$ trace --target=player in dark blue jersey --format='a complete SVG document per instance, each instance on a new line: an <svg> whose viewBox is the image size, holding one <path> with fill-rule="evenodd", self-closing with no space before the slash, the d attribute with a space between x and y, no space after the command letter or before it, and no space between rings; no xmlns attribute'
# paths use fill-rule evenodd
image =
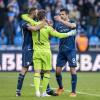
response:
<svg viewBox="0 0 100 100"><path fill-rule="evenodd" d="M64 91L62 82L62 78L61 71L62 73L62 68L66 63L67 61L69 64L71 75L71 79L72 91L70 95L70 96L74 96L72 97L76 96L76 88L77 80L77 76L75 68L77 66L76 61L76 56L75 41L75 36L70 36L70 37L62 39L60 39L59 48L59 52L57 57L56 72L56 79L59 86L59 87L56 92L57 92L58 96L59 95ZM56 26L56 30L59 32L65 32L65 33L76 28L76 24L69 19L68 14L69 16L69 11L66 9L61 9L60 11L60 15L55 17L55 20L57 20Z"/></svg>
<svg viewBox="0 0 100 100"><path fill-rule="evenodd" d="M23 38L22 53L22 69L19 75L18 80L16 94L16 96L20 96L21 95L21 91L23 83L24 78L27 72L30 65L34 66L33 65L32 61L33 59L32 60L33 55L33 46L32 42L33 44L32 39L32 32L30 31L36 31L43 27L45 24L46 23L42 22L38 25L36 26L31 26L30 23L26 22L28 21L22 20L22 25L21 23ZM35 19L33 18L38 16L36 16L37 10L37 9L33 7L34 8L32 8L29 10L29 14L28 14L30 18ZM52 89L51 91L50 87L48 83L47 92L50 96L51 95L56 96L56 94Z"/></svg>
<svg viewBox="0 0 100 100"><path fill-rule="evenodd" d="M23 38L22 53L22 69L19 75L18 80L16 94L16 96L20 96L21 94L21 90L23 83L24 78L26 73L27 72L30 65L34 65L32 63L33 52L32 35L31 30L29 28L29 23L27 21L23 20L22 21L21 27L22 29ZM29 14L31 18L34 18L36 15L37 9L36 8L32 8L29 10ZM35 26L34 25L33 30L37 30L40 29L39 26Z"/></svg>

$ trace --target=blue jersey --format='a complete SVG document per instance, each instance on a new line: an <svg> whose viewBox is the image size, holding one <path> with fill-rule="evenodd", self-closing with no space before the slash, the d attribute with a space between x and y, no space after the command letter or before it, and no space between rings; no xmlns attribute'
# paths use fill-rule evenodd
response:
<svg viewBox="0 0 100 100"><path fill-rule="evenodd" d="M63 51L68 50L75 50L75 36L71 36L69 37L60 39L59 46L59 51L65 50ZM58 32L65 33L66 33L72 30L72 29L63 24L64 23L57 22L55 26L57 26L55 28ZM71 22L71 21L70 20L70 22Z"/></svg>
<svg viewBox="0 0 100 100"><path fill-rule="evenodd" d="M21 25L23 37L23 42L22 49L31 50L33 49L33 45L32 36L32 32L27 29L27 26L28 22L24 20L22 20L22 24Z"/></svg>

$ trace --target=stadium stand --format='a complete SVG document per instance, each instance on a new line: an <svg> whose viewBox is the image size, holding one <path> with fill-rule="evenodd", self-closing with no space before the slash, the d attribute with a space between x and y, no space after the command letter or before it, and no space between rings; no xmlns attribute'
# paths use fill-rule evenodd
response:
<svg viewBox="0 0 100 100"><path fill-rule="evenodd" d="M0 0L0 48L4 45L12 45L16 47L17 46L21 46L22 42L22 35L20 27L21 20L20 19L20 15L26 11L27 11L27 9L32 7L33 6L34 6L40 9L42 8L46 10L47 11L47 15L46 15L48 20L52 20L55 24L54 17L54 16L58 14L61 8L67 8L70 12L70 18L76 21L77 25L77 28L78 34L84 33L87 37L89 41L89 47L93 46L98 47L95 45L100 45L100 1L98 0ZM51 44L53 44L54 42L55 45L58 44L59 40L60 39L52 38L51 39Z"/></svg>

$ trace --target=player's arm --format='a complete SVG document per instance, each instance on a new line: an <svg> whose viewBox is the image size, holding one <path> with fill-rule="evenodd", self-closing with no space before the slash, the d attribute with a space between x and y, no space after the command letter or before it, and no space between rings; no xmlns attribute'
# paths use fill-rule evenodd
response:
<svg viewBox="0 0 100 100"><path fill-rule="evenodd" d="M23 29L27 29L31 31L36 31L40 29L40 27L39 26L35 26L29 25L31 24L26 21L23 21L21 26ZM42 27L42 26L41 25L41 27Z"/></svg>
<svg viewBox="0 0 100 100"><path fill-rule="evenodd" d="M37 25L35 24L39 23L35 21L28 16L28 14L23 14L22 17L22 19L28 22L29 22L28 27L28 29L32 31L36 31L39 30L45 26L45 22L44 21Z"/></svg>
<svg viewBox="0 0 100 100"><path fill-rule="evenodd" d="M35 21L28 16L28 14L22 14L21 18L26 21L30 23L32 23L30 24L34 26L36 23L36 21Z"/></svg>
<svg viewBox="0 0 100 100"><path fill-rule="evenodd" d="M65 38L76 34L76 30L73 30L69 32L65 33L60 33L55 30L51 27L49 27L49 33L52 37L53 36L60 38Z"/></svg>
<svg viewBox="0 0 100 100"><path fill-rule="evenodd" d="M66 22L62 20L61 19L61 23L65 24L67 26L69 26L67 27L74 29L72 28L76 28L76 24L74 23Z"/></svg>
<svg viewBox="0 0 100 100"><path fill-rule="evenodd" d="M22 24L22 27L23 29L26 28L31 31L36 31L41 30L39 29L43 26L39 27L41 26L33 26L29 24L31 23L25 22Z"/></svg>
<svg viewBox="0 0 100 100"><path fill-rule="evenodd" d="M71 29L76 28L76 23L67 22L63 20L62 20L60 16L55 16L55 20L60 22L64 24L70 28L73 28Z"/></svg>
<svg viewBox="0 0 100 100"><path fill-rule="evenodd" d="M41 23L41 24L34 26L33 26L29 24L27 24L27 26L28 30L33 31L37 31L44 27L44 23Z"/></svg>

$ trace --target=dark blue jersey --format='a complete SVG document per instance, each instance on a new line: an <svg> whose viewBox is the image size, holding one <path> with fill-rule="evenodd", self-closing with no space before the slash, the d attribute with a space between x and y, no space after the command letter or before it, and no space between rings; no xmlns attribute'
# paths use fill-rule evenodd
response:
<svg viewBox="0 0 100 100"><path fill-rule="evenodd" d="M33 45L32 36L32 32L28 30L27 26L28 22L24 20L22 20L22 24L21 25L23 37L23 42L22 49L31 50L33 49Z"/></svg>
<svg viewBox="0 0 100 100"><path fill-rule="evenodd" d="M66 50L75 50L75 36L71 36L66 38L60 39L59 46L59 51ZM55 26L55 28L58 32L65 33L66 33L72 30L72 29L63 24L64 23L57 22ZM71 21L70 20L70 22L71 22Z"/></svg>

